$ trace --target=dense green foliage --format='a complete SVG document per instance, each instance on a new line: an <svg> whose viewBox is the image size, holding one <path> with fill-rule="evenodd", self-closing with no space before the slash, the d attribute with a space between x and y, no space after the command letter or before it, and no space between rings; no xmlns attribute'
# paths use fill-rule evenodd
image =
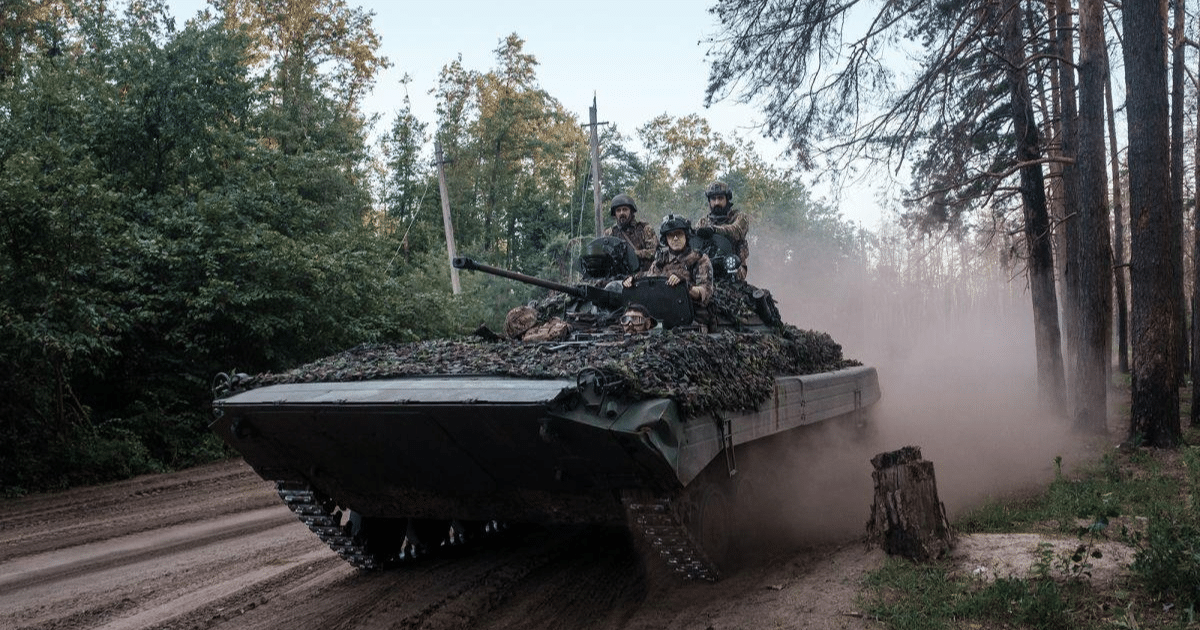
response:
<svg viewBox="0 0 1200 630"><path fill-rule="evenodd" d="M379 69L386 66L369 13L338 0L289 4L285 11L269 0L228 0L179 27L159 1L137 0L118 14L100 4L44 0L6 4L0 27L0 279L0 391L0 485L9 495L191 465L224 452L207 430L211 379L221 371L279 371L365 342L392 343L467 332L483 321L497 327L507 308L535 297L535 290L500 279L466 274L461 296L451 296L436 172L430 165L434 140L443 146L458 252L558 280L570 280L575 255L592 230L587 139L575 118L537 83L535 60L515 33L498 42L495 69L478 72L451 61L441 74L437 125L416 119L406 102L375 145L371 140L373 120L359 109ZM606 197L619 190L647 191L642 218L655 221L669 210L699 216L706 180L726 176L744 191L756 217L825 239L848 257L862 256L852 227L814 201L789 173L767 167L742 140L715 138L702 118L657 120L640 132L652 155L640 155L617 134L605 138Z"/></svg>
<svg viewBox="0 0 1200 630"><path fill-rule="evenodd" d="M297 120L279 115L269 81L249 73L249 38L215 21L192 23L177 32L155 7L137 6L122 18L87 7L25 25L31 32L52 32L54 48L30 47L12 79L0 85L0 274L7 288L0 300L0 382L7 396L1 401L0 480L7 491L80 483L191 464L221 452L207 432L208 379L219 370L280 368L369 339L403 339L446 332L455 319L413 302L429 292L421 274L391 275L382 263L395 249L364 221L372 203L357 171L366 147L361 125L346 123L335 102L314 93L308 108L327 137L296 132ZM308 145L284 152L278 138L305 136Z"/></svg>

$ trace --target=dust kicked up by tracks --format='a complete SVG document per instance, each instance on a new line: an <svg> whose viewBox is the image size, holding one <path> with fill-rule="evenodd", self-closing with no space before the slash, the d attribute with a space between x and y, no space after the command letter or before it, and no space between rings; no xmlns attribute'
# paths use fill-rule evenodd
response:
<svg viewBox="0 0 1200 630"><path fill-rule="evenodd" d="M342 561L304 527L279 500L274 488L238 459L172 474L149 476L113 484L0 502L0 624L3 628L136 630L150 628L328 628L656 628L869 627L853 614L856 577L880 559L855 543L805 551L781 550L750 568L735 571L718 584L684 583L645 569L625 530L597 527L519 528L485 546L433 557L389 571L361 573Z"/></svg>

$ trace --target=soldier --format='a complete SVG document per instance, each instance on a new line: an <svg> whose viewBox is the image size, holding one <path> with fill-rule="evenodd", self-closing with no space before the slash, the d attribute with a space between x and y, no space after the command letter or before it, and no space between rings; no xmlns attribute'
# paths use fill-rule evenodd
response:
<svg viewBox="0 0 1200 630"><path fill-rule="evenodd" d="M510 309L506 315L504 326L504 331L506 336L511 339L520 339L528 331L538 324L538 313L532 306L524 305Z"/></svg>
<svg viewBox="0 0 1200 630"><path fill-rule="evenodd" d="M706 190L709 207L709 215L700 219L698 223L697 235L703 238L709 238L716 232L728 238L741 261L737 273L737 278L744 281L747 274L747 262L749 254L747 239L749 228L749 217L733 207L733 191L724 181L714 181Z"/></svg>
<svg viewBox="0 0 1200 630"><path fill-rule="evenodd" d="M539 322L537 310L531 306L525 305L512 308L507 314L504 326L506 336L511 339L531 342L536 341L556 341L566 339L571 331L569 324L557 317L553 317L545 322Z"/></svg>
<svg viewBox="0 0 1200 630"><path fill-rule="evenodd" d="M610 215L616 218L617 222L609 231L609 235L621 238L628 242L634 249L640 262L640 271L644 272L648 270L654 259L656 247L656 241L653 228L645 222L636 220L637 207L633 198L626 194L618 194L613 199L610 206Z"/></svg>
<svg viewBox="0 0 1200 630"><path fill-rule="evenodd" d="M688 294L698 307L706 306L714 291L712 265L708 256L690 247L690 239L692 231L690 220L685 217L671 214L665 217L660 227L660 241L667 247L659 252L649 270L642 275L668 277L667 284L672 287L683 281L688 288ZM634 276L630 276L623 283L625 287L633 287Z"/></svg>
<svg viewBox="0 0 1200 630"><path fill-rule="evenodd" d="M648 331L657 325L656 320L652 317L647 308L640 304L630 304L620 318L620 323L625 334L634 334Z"/></svg>

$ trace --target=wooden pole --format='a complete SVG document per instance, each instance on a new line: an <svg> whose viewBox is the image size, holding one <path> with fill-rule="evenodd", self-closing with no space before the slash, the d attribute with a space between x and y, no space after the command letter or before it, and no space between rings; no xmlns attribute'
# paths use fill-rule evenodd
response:
<svg viewBox="0 0 1200 630"><path fill-rule="evenodd" d="M590 127L590 147L592 171L592 179L595 215L595 233L597 237L603 236L602 187L598 140L598 126L608 122L597 122L597 111L596 98L594 94L592 105L589 109L589 122L586 126Z"/></svg>
<svg viewBox="0 0 1200 630"><path fill-rule="evenodd" d="M452 289L453 295L461 294L461 288L458 271L453 265L453 260L456 255L456 249L444 169L445 162L440 141L435 141L435 152L438 171L439 188L448 256L450 267Z"/></svg>

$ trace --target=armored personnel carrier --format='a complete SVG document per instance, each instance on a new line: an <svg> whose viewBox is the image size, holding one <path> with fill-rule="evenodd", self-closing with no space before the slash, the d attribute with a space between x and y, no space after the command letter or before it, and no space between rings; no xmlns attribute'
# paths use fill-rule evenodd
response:
<svg viewBox="0 0 1200 630"><path fill-rule="evenodd" d="M762 446L798 439L800 428L821 423L861 424L880 395L875 369L842 358L840 347L827 335L778 323L768 294L737 281L719 280L714 312L724 323L702 332L690 325L692 316L663 312L690 306L685 293L655 301L645 287L628 293L600 280L574 287L532 279L569 296L562 314L587 313L568 339L531 343L489 335L397 345L365 345L281 374L218 375L212 428L265 479L275 481L281 498L316 535L356 568L375 569L483 535L504 523L624 523L670 566L689 579L718 580L740 523L734 506L755 484L740 463ZM654 304L662 329L628 335L606 323L633 300ZM457 266L528 281L530 277L459 259Z"/></svg>

